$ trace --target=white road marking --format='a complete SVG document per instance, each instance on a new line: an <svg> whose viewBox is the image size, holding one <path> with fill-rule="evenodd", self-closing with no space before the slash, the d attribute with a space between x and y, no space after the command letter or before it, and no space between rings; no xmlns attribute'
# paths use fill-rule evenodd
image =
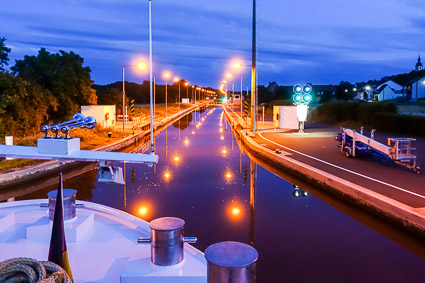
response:
<svg viewBox="0 0 425 283"><path fill-rule="evenodd" d="M312 159L323 163L328 165L339 169L359 176L376 182L393 188L418 197L425 199L425 196L418 194L402 188L396 186L377 179L364 175L359 173L339 166L325 161L309 155L303 153L287 147L280 144L272 141L266 138L260 133L258 131L258 135L269 142L284 148L287 150L294 152L301 155Z"/></svg>

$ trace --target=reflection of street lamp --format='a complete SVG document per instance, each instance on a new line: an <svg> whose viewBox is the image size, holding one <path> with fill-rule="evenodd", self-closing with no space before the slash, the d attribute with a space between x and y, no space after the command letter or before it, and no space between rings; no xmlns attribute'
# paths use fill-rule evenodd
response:
<svg viewBox="0 0 425 283"><path fill-rule="evenodd" d="M167 182L170 178L171 176L171 173L167 171L164 173L164 178Z"/></svg>
<svg viewBox="0 0 425 283"><path fill-rule="evenodd" d="M145 67L146 67L144 63L140 63L136 65L126 65L122 67L123 81L123 95L122 93L123 109L122 115L123 121L123 132L125 132L125 68L130 67L136 67L140 69L145 69Z"/></svg>

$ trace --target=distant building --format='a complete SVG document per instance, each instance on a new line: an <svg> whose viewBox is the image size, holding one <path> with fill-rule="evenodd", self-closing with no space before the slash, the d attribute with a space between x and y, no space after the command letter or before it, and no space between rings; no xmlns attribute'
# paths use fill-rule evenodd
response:
<svg viewBox="0 0 425 283"><path fill-rule="evenodd" d="M418 71L416 72L423 70L423 64L421 63L421 59L419 54L418 61L419 62L417 62L415 67L415 71Z"/></svg>
<svg viewBox="0 0 425 283"><path fill-rule="evenodd" d="M115 105L91 105L87 106L81 106L81 113L85 116L91 116L95 118L97 123L97 125L99 125L104 128L111 127L115 125L116 121L115 119L116 111Z"/></svg>
<svg viewBox="0 0 425 283"><path fill-rule="evenodd" d="M391 80L389 80L376 87L376 89L378 89L382 87L383 85L387 85L392 89L393 89L396 94L402 94L403 92L404 87L401 85Z"/></svg>
<svg viewBox="0 0 425 283"><path fill-rule="evenodd" d="M378 101L391 100L396 98L400 96L400 94L396 94L393 88L392 88L387 84L382 84L380 87L376 88L375 92L374 90L374 100Z"/></svg>
<svg viewBox="0 0 425 283"><path fill-rule="evenodd" d="M413 81L411 85L411 99L412 101L416 101L419 99L424 99L425 97L425 77L423 77L419 79Z"/></svg>

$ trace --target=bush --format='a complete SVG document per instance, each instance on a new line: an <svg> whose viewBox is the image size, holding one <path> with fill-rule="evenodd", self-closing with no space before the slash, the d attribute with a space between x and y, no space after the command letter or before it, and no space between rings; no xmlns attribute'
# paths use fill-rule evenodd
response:
<svg viewBox="0 0 425 283"><path fill-rule="evenodd" d="M392 102L376 102L372 103L337 101L326 103L318 106L313 115L313 119L315 122L328 123L339 123L348 121L360 123L361 125L368 126L373 126L373 118L376 113L386 112L387 113L397 113L397 109L396 105Z"/></svg>
<svg viewBox="0 0 425 283"><path fill-rule="evenodd" d="M380 131L393 133L397 134L401 134L421 136L425 136L425 117L421 116L399 115L394 113L382 112L374 115L373 119L373 123L375 128Z"/></svg>
<svg viewBox="0 0 425 283"><path fill-rule="evenodd" d="M325 103L317 107L312 117L313 121L321 123L335 123L347 121L356 121L356 115L355 115L358 104L353 102L334 101L334 102Z"/></svg>

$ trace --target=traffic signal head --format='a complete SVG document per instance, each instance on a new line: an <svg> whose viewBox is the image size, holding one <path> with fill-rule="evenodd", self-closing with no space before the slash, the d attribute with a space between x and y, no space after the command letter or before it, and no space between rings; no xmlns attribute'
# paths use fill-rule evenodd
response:
<svg viewBox="0 0 425 283"><path fill-rule="evenodd" d="M303 85L298 84L293 87L294 94L292 98L294 102L298 105L299 104L307 104L312 101L312 94L311 96L312 89L311 85L307 84Z"/></svg>
<svg viewBox="0 0 425 283"><path fill-rule="evenodd" d="M304 92L302 93L308 94L312 91L312 87L308 84L305 84L307 85L304 85L302 91Z"/></svg>
<svg viewBox="0 0 425 283"><path fill-rule="evenodd" d="M312 95L309 93L305 94L303 97L303 101L307 103L311 102L312 99Z"/></svg>
<svg viewBox="0 0 425 283"><path fill-rule="evenodd" d="M303 87L299 84L298 84L294 86L293 89L294 93L299 94L301 94L303 89Z"/></svg>
<svg viewBox="0 0 425 283"><path fill-rule="evenodd" d="M303 98L302 94L298 93L297 93L293 96L293 100L295 103L299 103L302 102L302 98Z"/></svg>

